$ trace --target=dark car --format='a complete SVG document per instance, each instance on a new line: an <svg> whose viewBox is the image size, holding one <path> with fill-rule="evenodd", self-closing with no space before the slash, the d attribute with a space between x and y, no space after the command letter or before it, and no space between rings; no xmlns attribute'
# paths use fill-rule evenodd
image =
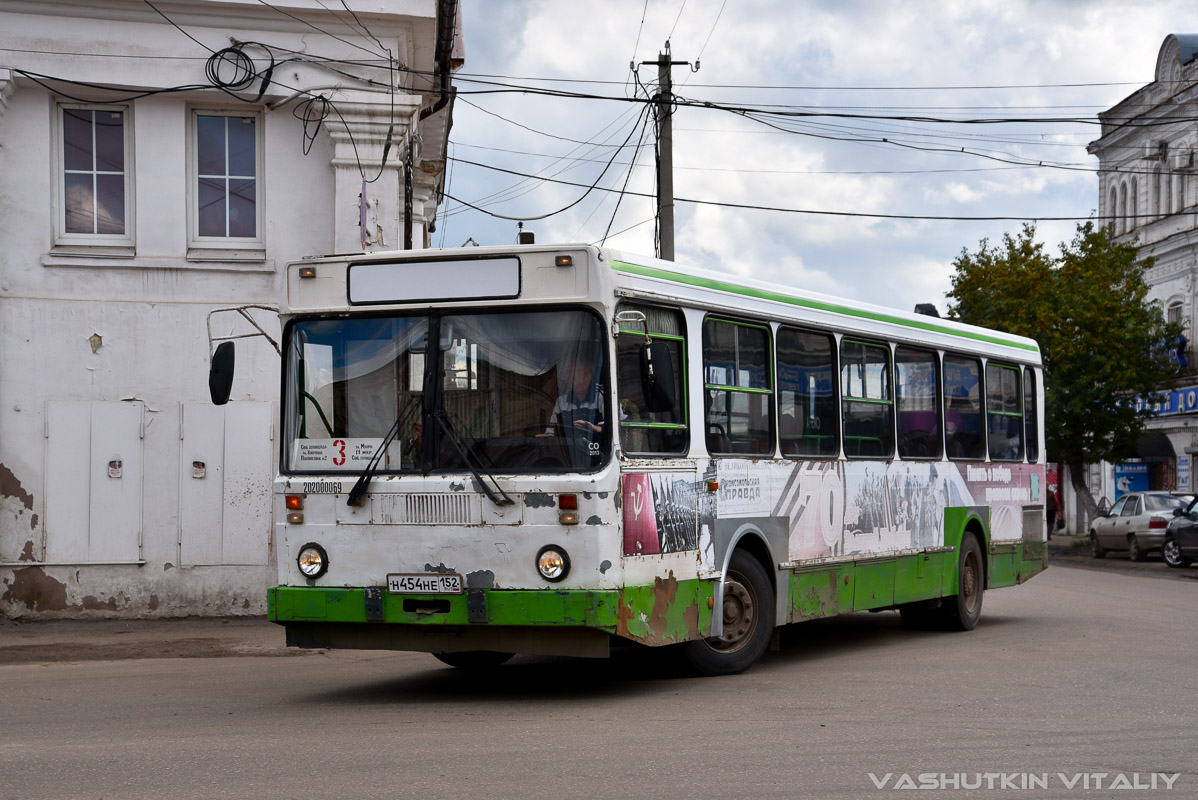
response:
<svg viewBox="0 0 1198 800"><path fill-rule="evenodd" d="M1162 557L1169 567L1179 568L1188 566L1198 558L1198 498L1183 509L1174 510L1174 518L1169 522L1162 546Z"/></svg>

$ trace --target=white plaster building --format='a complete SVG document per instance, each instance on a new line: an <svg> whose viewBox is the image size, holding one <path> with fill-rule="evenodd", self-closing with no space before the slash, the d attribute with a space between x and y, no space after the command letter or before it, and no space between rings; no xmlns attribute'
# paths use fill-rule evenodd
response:
<svg viewBox="0 0 1198 800"><path fill-rule="evenodd" d="M403 247L406 156L413 153L410 225L415 247L426 246L440 199L452 105L448 76L460 42L457 0L351 0L349 6L312 0L107 0L0 0L0 613L9 616L160 616L264 613L265 589L273 576L269 484L275 469L279 355L263 337L242 340L232 404L212 407L207 388L209 312L247 304L275 306L282 264L307 255ZM233 312L210 317L214 336L251 333L251 323ZM250 312L255 322L278 339L276 316L262 308Z"/></svg>
<svg viewBox="0 0 1198 800"><path fill-rule="evenodd" d="M1099 158L1099 215L1121 239L1139 238L1142 256L1151 256L1156 264L1145 277L1152 288L1151 298L1161 303L1171 319L1188 320L1190 341L1194 340L1195 275L1198 270L1198 121L1198 34L1172 35L1165 38L1158 56L1154 81L1099 116L1102 136L1089 145L1088 151Z"/></svg>
<svg viewBox="0 0 1198 800"><path fill-rule="evenodd" d="M1198 486L1191 476L1191 456L1198 451L1198 371L1194 345L1198 332L1194 324L1198 279L1198 34L1167 35L1159 51L1154 80L1099 116L1102 135L1087 148L1099 159L1099 217L1121 240L1138 240L1141 256L1154 258L1154 266L1145 273L1150 300L1160 304L1168 319L1182 321L1186 327L1188 369L1167 401L1158 405L1158 416L1148 423L1148 434L1139 444L1138 457L1125 465L1095 465L1090 477L1095 496L1115 500L1119 478L1139 479L1141 488L1192 490Z"/></svg>

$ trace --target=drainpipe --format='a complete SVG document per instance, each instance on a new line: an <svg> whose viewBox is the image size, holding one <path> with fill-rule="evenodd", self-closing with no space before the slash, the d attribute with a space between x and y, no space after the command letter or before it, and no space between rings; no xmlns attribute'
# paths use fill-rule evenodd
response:
<svg viewBox="0 0 1198 800"><path fill-rule="evenodd" d="M451 94L451 63L459 0L440 0L437 15L437 38L435 50L435 69L440 78L440 96L434 105L421 110L419 117L420 122L443 109L448 104ZM413 250L411 225L414 173L411 162L414 152L412 130L408 137L405 174L404 221L404 250Z"/></svg>
<svg viewBox="0 0 1198 800"><path fill-rule="evenodd" d="M419 119L423 120L444 108L449 101L451 77L451 63L456 23L456 14L459 0L440 0L438 11L438 24L436 48L435 52L436 70L439 75L441 84L440 97L434 105L421 111Z"/></svg>

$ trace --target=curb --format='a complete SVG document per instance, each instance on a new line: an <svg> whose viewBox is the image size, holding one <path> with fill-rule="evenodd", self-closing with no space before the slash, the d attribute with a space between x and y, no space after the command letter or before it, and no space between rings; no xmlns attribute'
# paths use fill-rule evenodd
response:
<svg viewBox="0 0 1198 800"><path fill-rule="evenodd" d="M205 658L247 656L289 656L315 652L286 648L284 630L261 617L207 618L199 617L129 620L17 620L0 619L0 665L64 662L158 658Z"/></svg>

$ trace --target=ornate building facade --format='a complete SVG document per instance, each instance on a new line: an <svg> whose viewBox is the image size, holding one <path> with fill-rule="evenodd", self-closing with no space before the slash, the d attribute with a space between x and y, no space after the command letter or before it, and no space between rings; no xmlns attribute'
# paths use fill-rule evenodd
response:
<svg viewBox="0 0 1198 800"><path fill-rule="evenodd" d="M1154 80L1099 116L1102 135L1087 148L1099 161L1099 218L1119 240L1138 242L1142 259L1153 258L1153 266L1145 274L1150 300L1158 304L1168 319L1184 323L1186 342L1180 344L1180 388L1153 405L1159 414L1149 424L1148 434L1139 446L1137 458L1120 465L1105 464L1094 467L1090 478L1096 494L1113 501L1123 486L1190 491L1198 488L1190 475L1192 457L1198 453L1198 375L1194 344L1198 331L1195 326L1198 265L1198 34L1171 34L1164 39L1157 58Z"/></svg>

